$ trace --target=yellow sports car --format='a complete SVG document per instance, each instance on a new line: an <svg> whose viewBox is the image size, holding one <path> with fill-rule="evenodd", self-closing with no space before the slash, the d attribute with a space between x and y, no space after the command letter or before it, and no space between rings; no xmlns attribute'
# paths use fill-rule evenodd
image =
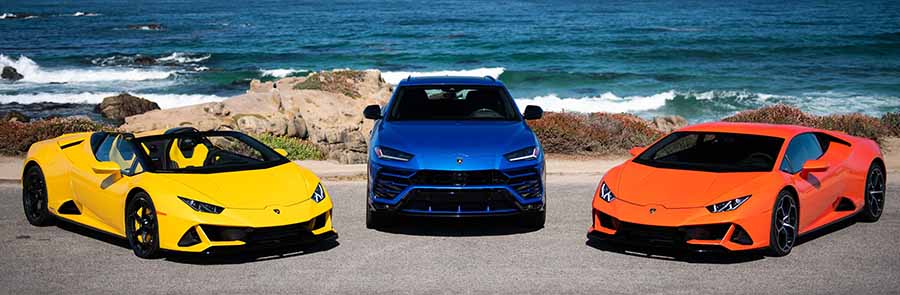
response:
<svg viewBox="0 0 900 295"><path fill-rule="evenodd" d="M56 218L67 220L127 239L136 256L147 259L158 256L161 249L186 252L212 252L217 249L266 248L309 243L338 237L332 226L332 201L316 175L286 159L284 150L274 150L251 137L236 131L198 131L192 128L176 128L168 130L138 134L97 132L68 134L33 144L28 151L23 174L23 204L26 217L31 224L39 226L51 224Z"/></svg>

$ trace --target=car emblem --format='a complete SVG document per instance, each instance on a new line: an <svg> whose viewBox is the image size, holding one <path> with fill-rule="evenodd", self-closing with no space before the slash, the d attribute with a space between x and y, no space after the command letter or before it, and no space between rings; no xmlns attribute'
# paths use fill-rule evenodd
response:
<svg viewBox="0 0 900 295"><path fill-rule="evenodd" d="M650 207L649 212L651 215L655 213L657 210L656 208L651 208Z"/></svg>
<svg viewBox="0 0 900 295"><path fill-rule="evenodd" d="M273 211L275 214L279 214L282 212L278 209L273 209Z"/></svg>
<svg viewBox="0 0 900 295"><path fill-rule="evenodd" d="M462 165L463 161L463 158L459 157L456 159L456 163L459 165Z"/></svg>

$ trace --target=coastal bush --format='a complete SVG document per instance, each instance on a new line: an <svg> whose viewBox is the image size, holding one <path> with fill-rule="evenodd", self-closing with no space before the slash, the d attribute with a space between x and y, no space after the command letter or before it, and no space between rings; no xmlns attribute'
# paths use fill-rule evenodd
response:
<svg viewBox="0 0 900 295"><path fill-rule="evenodd" d="M880 142L885 136L891 136L893 131L888 126L900 120L900 114L893 118L887 115L881 119L857 113L845 114L838 114L823 116L818 116L807 114L797 108L781 104L756 109L744 111L722 120L728 122L747 122L797 125L844 132L851 135L868 138Z"/></svg>
<svg viewBox="0 0 900 295"><path fill-rule="evenodd" d="M664 134L657 130L648 122L633 115L627 114L594 113L590 114L572 113L556 113L548 112L542 119L528 122L530 126L541 141L545 151L551 153L601 155L624 154L629 149L635 146L646 146Z"/></svg>
<svg viewBox="0 0 900 295"><path fill-rule="evenodd" d="M362 82L365 76L365 72L349 70L337 70L328 72L328 71L312 73L302 82L295 84L293 88L299 90L303 89L316 90L343 94L351 98L360 98L361 94L356 89L354 85L357 83Z"/></svg>
<svg viewBox="0 0 900 295"><path fill-rule="evenodd" d="M900 112L892 112L886 114L882 116L881 121L884 126L890 131L893 136L900 136Z"/></svg>
<svg viewBox="0 0 900 295"><path fill-rule="evenodd" d="M275 136L267 134L257 134L254 137L272 148L278 148L286 150L288 154L287 158L291 160L323 160L325 156L318 146L308 141L302 140L297 138L280 136Z"/></svg>
<svg viewBox="0 0 900 295"><path fill-rule="evenodd" d="M54 118L42 120L34 121L29 123L4 121L0 123L0 154L15 156L25 154L30 146L34 143L40 141L54 138L67 133L112 130L111 126L94 122L88 119L80 118Z"/></svg>

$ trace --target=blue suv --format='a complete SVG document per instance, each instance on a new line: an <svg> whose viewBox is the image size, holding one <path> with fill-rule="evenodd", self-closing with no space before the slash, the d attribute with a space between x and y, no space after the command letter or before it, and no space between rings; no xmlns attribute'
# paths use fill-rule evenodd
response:
<svg viewBox="0 0 900 295"><path fill-rule="evenodd" d="M545 175L544 156L540 143L525 121L542 117L543 111L538 106L527 106L522 115L504 84L490 77L411 77L400 81L384 111L377 105L370 105L363 111L366 118L376 120L369 144L366 224L368 228L379 228L391 225L397 215L436 216L474 216L519 215L523 225L534 228L544 227L545 219Z"/></svg>

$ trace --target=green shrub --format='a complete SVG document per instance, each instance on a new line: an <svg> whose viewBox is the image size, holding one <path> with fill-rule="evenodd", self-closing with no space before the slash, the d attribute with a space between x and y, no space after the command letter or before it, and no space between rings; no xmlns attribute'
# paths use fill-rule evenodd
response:
<svg viewBox="0 0 900 295"><path fill-rule="evenodd" d="M52 118L54 119L39 120L28 123L16 122L0 122L0 154L13 156L25 154L30 146L34 143L40 141L54 138L67 133L101 131L101 130L110 131L114 127L94 122L88 119L78 118Z"/></svg>
<svg viewBox="0 0 900 295"><path fill-rule="evenodd" d="M542 119L528 122L540 140L546 152L552 153L601 155L624 154L632 147L648 145L664 134L657 130L648 122L630 114L620 114L598 113L589 114L573 113L554 113L548 112Z"/></svg>
<svg viewBox="0 0 900 295"><path fill-rule="evenodd" d="M886 114L882 116L881 121L884 126L891 132L893 136L900 136L900 112L891 112Z"/></svg>
<svg viewBox="0 0 900 295"><path fill-rule="evenodd" d="M302 140L297 138L280 136L276 136L265 134L253 135L257 139L269 146L276 149L278 148L286 150L288 154L287 158L291 160L323 160L325 156L318 146L310 142Z"/></svg>
<svg viewBox="0 0 900 295"><path fill-rule="evenodd" d="M303 89L316 90L343 94L351 98L360 98L361 96L357 90L355 84L362 81L365 76L365 72L361 71L345 70L337 70L333 71L318 72L310 74L303 82L295 84L293 88L299 90Z"/></svg>

